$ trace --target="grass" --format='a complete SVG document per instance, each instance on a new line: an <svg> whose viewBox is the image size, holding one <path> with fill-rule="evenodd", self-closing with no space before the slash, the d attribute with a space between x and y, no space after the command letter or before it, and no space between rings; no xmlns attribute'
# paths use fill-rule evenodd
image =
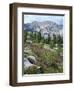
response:
<svg viewBox="0 0 74 90"><path fill-rule="evenodd" d="M62 73L63 71L63 60L62 62L60 56L59 58L59 53L62 52L62 49L60 48L57 50L52 51L47 49L43 48L44 44L40 43L32 43L30 46L30 48L32 52L30 53L34 53L32 54L36 55L37 63L36 65L41 67L40 68L41 72L39 73ZM27 69L24 73L29 74L37 74L38 72L37 67L31 67Z"/></svg>

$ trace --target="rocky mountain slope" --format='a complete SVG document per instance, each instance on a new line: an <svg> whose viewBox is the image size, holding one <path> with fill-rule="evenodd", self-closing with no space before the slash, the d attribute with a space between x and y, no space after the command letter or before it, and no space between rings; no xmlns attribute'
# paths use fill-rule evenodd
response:
<svg viewBox="0 0 74 90"><path fill-rule="evenodd" d="M42 35L46 34L50 34L51 38L53 34L62 36L63 34L63 25L58 25L57 23L50 21L45 21L41 22L35 21L31 23L24 24L24 30L30 31L34 31L41 32Z"/></svg>

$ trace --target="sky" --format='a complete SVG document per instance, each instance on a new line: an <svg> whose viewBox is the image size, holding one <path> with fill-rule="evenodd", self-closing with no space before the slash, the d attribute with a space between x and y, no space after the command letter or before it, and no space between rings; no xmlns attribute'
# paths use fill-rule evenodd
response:
<svg viewBox="0 0 74 90"><path fill-rule="evenodd" d="M52 21L58 24L62 24L63 26L64 16L60 16L50 15L24 15L24 24L28 23L32 23L34 21L40 21L38 22L47 21Z"/></svg>

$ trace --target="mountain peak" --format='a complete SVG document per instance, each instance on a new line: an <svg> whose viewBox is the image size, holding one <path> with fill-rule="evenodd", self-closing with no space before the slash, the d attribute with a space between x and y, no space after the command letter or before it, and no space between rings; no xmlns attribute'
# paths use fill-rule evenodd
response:
<svg viewBox="0 0 74 90"><path fill-rule="evenodd" d="M56 34L60 34L58 33L62 32L63 28L63 25L59 25L56 23L52 21L45 21L41 22L37 21L33 21L33 22L28 24L24 24L24 30L35 31L39 32L40 31L51 33Z"/></svg>

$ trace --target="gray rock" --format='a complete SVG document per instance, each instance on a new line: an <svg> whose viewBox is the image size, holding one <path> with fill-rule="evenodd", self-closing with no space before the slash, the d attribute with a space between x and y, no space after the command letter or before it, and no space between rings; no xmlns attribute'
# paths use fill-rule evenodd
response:
<svg viewBox="0 0 74 90"><path fill-rule="evenodd" d="M34 66L34 64L31 64L27 58L24 58L24 68L26 69L32 66Z"/></svg>
<svg viewBox="0 0 74 90"><path fill-rule="evenodd" d="M30 63L35 64L36 64L37 60L36 60L35 56L28 56L28 59Z"/></svg>

